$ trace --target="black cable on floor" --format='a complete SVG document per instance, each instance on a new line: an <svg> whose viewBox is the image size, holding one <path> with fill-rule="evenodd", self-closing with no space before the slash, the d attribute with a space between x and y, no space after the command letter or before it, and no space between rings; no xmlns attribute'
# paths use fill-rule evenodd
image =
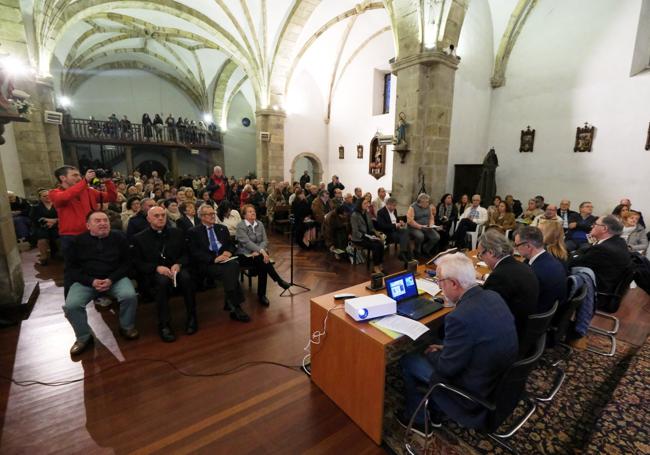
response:
<svg viewBox="0 0 650 455"><path fill-rule="evenodd" d="M113 365L103 369L90 375L75 379L62 381L46 382L34 380L18 380L0 374L0 378L10 382L18 386L26 387L36 385L55 387L67 385L83 381L106 372L115 368L132 363L146 362L161 363L170 367L182 376L191 377L214 377L230 375L241 371L250 367L262 365L272 365L296 371L302 371L302 365L289 365L277 362L269 361L254 361L246 362L226 370L210 373L194 373L188 372L178 367L173 363L164 359L144 358L136 358Z"/></svg>

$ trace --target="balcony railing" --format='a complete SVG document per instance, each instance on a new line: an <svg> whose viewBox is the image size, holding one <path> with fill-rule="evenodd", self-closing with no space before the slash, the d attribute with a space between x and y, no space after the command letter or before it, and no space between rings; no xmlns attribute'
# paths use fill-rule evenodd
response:
<svg viewBox="0 0 650 455"><path fill-rule="evenodd" d="M60 127L61 138L65 141L74 141L104 144L157 144L165 146L180 146L186 148L221 148L222 140L220 131L214 128L211 130L199 128L198 126L178 127L168 127L164 125L144 125L137 123L127 123L116 121L104 121L64 117L63 123Z"/></svg>

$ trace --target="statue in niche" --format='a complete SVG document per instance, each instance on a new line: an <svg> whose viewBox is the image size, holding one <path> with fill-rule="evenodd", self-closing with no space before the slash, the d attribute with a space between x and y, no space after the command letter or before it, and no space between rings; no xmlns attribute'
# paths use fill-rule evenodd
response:
<svg viewBox="0 0 650 455"><path fill-rule="evenodd" d="M396 130L396 135L395 146L399 148L406 148L408 144L406 140L406 129L408 125L406 121L406 117L404 112L400 112L399 116L398 123Z"/></svg>
<svg viewBox="0 0 650 455"><path fill-rule="evenodd" d="M379 179L385 175L385 164L384 151L385 153L384 145L380 144L377 135L372 140L370 145L369 162L369 174L377 179Z"/></svg>
<svg viewBox="0 0 650 455"><path fill-rule="evenodd" d="M476 193L481 195L481 199L484 205L490 205L492 202L497 191L495 175L498 165L498 158L494 149L495 148L491 148L484 158L482 165L482 170Z"/></svg>

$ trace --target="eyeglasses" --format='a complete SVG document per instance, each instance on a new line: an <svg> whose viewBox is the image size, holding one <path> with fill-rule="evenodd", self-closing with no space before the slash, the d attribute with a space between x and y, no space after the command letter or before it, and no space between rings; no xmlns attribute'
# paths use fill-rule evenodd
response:
<svg viewBox="0 0 650 455"><path fill-rule="evenodd" d="M200 215L202 216L209 216L207 217L215 216L216 214L215 212L211 212L205 213L205 212Z"/></svg>
<svg viewBox="0 0 650 455"><path fill-rule="evenodd" d="M594 226L608 227L604 224L600 223L594 223Z"/></svg>
<svg viewBox="0 0 650 455"><path fill-rule="evenodd" d="M517 243L514 244L515 249L516 248L517 248L524 245L530 243L526 241L523 242Z"/></svg>

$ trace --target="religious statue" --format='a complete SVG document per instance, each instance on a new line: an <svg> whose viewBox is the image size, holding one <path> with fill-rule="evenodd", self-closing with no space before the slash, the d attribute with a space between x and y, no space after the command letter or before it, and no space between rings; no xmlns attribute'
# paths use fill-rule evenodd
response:
<svg viewBox="0 0 650 455"><path fill-rule="evenodd" d="M477 188L476 193L481 195L481 199L483 203L488 205L492 203L497 190L496 185L495 173L498 166L498 159L494 148L491 148L485 157L482 164L483 166L479 182Z"/></svg>
<svg viewBox="0 0 650 455"><path fill-rule="evenodd" d="M400 112L399 116L398 125L396 129L396 136L395 145L404 149L407 145L406 136L406 129L408 125L406 121L406 117L404 112Z"/></svg>

